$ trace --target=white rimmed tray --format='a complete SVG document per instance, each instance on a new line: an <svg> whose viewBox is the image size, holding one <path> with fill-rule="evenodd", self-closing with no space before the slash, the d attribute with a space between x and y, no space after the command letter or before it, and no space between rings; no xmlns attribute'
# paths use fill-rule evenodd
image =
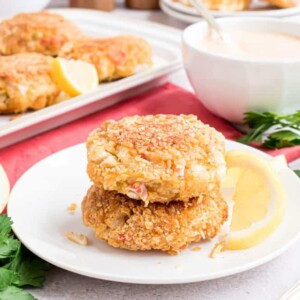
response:
<svg viewBox="0 0 300 300"><path fill-rule="evenodd" d="M86 173L86 150L84 145L80 144L63 150L48 157L39 162L22 175L12 190L8 206L8 213L14 222L13 229L18 238L35 254L57 266L76 273L95 278L124 282L150 284L172 284L194 282L223 277L245 271L268 262L288 249L300 236L300 220L299 216L300 206L299 196L300 190L300 180L288 167L279 172L280 179L287 193L287 205L284 218L278 229L263 242L252 248L239 251L225 251L223 256L213 259L208 258L215 241L209 241L202 243L195 243L179 255L172 256L156 251L134 252L110 247L106 243L95 238L93 231L82 224L80 207L80 203L91 183ZM84 247L69 241L64 235L65 231L72 231L85 234L91 241L90 245ZM265 159L270 159L269 155L250 147L231 141L226 141L226 150L234 149L254 153ZM74 216L67 213L67 209L71 203L75 203L79 206ZM191 251L195 245L202 248L201 252Z"/></svg>
<svg viewBox="0 0 300 300"><path fill-rule="evenodd" d="M38 111L24 114L20 117L12 120L10 116L0 116L0 148L4 147L19 141L74 120L112 105L125 99L133 96L160 85L166 81L166 76L181 67L181 58L180 47L181 31L162 25L155 23L129 19L107 13L90 10L80 9L55 9L51 11L62 15L78 24L81 29L87 34L95 36L111 36L119 34L135 34L143 37L149 41L153 49L154 66L150 70L144 71L129 77L113 82L102 84L94 91L58 104L48 107Z"/></svg>
<svg viewBox="0 0 300 300"><path fill-rule="evenodd" d="M254 0L249 10L233 12L223 11L210 11L214 17L234 16L239 17L287 17L294 16L300 13L300 6L295 7L291 8L277 8L266 3L258 0ZM167 14L181 21L188 23L194 23L202 20L198 13L194 7L189 7L179 2L172 0L161 0L160 5L163 11Z"/></svg>

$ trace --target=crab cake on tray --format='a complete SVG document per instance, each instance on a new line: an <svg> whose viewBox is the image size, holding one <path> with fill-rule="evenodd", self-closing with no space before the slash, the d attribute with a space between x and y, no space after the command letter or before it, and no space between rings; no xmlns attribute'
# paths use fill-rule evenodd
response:
<svg viewBox="0 0 300 300"><path fill-rule="evenodd" d="M106 241L110 246L132 250L157 250L166 251L170 254L176 254L187 247L191 242L197 242L201 240L213 238L219 233L221 226L227 218L227 206L220 193L215 192L208 196L202 196L191 199L189 202L181 202L175 201L168 203L152 203L145 207L142 201L133 200L124 195L111 191L105 191L103 188L93 185L88 191L82 203L82 211L83 221L85 225L94 229L95 233L98 238Z"/></svg>
<svg viewBox="0 0 300 300"><path fill-rule="evenodd" d="M17 53L32 52L38 52L47 55L56 56L63 45L72 39L77 38L83 35L78 27L73 23L62 16L44 11L45 12L19 14L12 18L5 20L0 23L0 55L9 55Z"/></svg>
<svg viewBox="0 0 300 300"><path fill-rule="evenodd" d="M225 138L214 129L204 124L192 115L151 115L147 116L137 116L127 117L117 122L112 120L104 122L102 126L91 133L87 141L88 163L87 171L92 181L106 190L114 190L136 200L143 200L146 205L151 202L188 201L193 197L197 197L201 194L209 194L214 190L219 188L226 171L224 154L225 150Z"/></svg>
<svg viewBox="0 0 300 300"><path fill-rule="evenodd" d="M55 103L60 92L50 75L52 57L34 53L25 53L8 56L0 56L0 114L17 113L21 113L30 110L36 110Z"/></svg>
<svg viewBox="0 0 300 300"><path fill-rule="evenodd" d="M148 42L142 38L129 35L123 35L109 38L87 38L75 40L67 43L61 50L58 56L69 59L79 59L91 63L96 67L100 81L109 81L129 76L134 74L140 70L147 69L152 66L152 49Z"/></svg>

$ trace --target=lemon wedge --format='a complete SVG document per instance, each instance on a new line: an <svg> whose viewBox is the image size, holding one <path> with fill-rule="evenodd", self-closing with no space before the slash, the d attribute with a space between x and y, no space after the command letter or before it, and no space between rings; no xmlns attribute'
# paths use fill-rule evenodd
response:
<svg viewBox="0 0 300 300"><path fill-rule="evenodd" d="M69 60L62 58L57 57L53 60L51 72L53 79L61 90L73 97L82 94L86 93L95 89L98 85L99 80L95 66L89 63L79 60Z"/></svg>
<svg viewBox="0 0 300 300"><path fill-rule="evenodd" d="M3 212L7 204L9 196L10 188L10 186L9 181L5 172L3 168L0 163L0 214Z"/></svg>
<svg viewBox="0 0 300 300"><path fill-rule="evenodd" d="M227 175L222 187L226 189L232 189L231 197L234 203L231 219L230 230L226 238L226 249L239 250L249 248L254 246L266 239L270 234L274 232L281 222L284 214L286 198L285 191L275 169L283 169L284 163L282 158L273 161L274 168L272 164L254 154L235 150L227 152L226 156L227 170Z"/></svg>

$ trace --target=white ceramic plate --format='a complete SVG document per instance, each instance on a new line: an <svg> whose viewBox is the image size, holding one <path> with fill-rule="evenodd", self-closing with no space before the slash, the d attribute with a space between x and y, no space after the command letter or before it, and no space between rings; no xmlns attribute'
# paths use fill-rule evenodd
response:
<svg viewBox="0 0 300 300"><path fill-rule="evenodd" d="M162 1L160 3L160 7L163 12L169 16L172 17L177 20L190 24L196 23L203 20L200 16L196 16L184 13L183 13L172 8L167 5Z"/></svg>
<svg viewBox="0 0 300 300"><path fill-rule="evenodd" d="M273 259L284 251L300 236L300 220L299 216L300 206L299 196L300 192L300 183L296 175L289 169L283 170L280 176L288 194L287 211L283 222L274 234L261 244L248 250L224 252L223 256L212 260L208 257L214 242L197 243L192 245L178 256L171 256L157 251L139 252L132 252L110 247L106 243L95 238L91 229L85 227L82 223L80 209L77 210L75 215L69 215L66 208L72 203L77 203L79 207L82 199L90 185L86 172L85 146L81 144L64 150L52 155L36 164L23 175L13 188L8 206L8 213L14 222L13 229L20 240L34 253L52 264L70 271L95 278L124 282L151 284L168 284L194 282L222 277L250 269ZM85 234L93 243L88 246L81 246L67 240L64 235L64 231L73 231ZM227 149L239 149L255 153L267 159L269 156L249 147L233 142L227 141ZM203 250L197 252L190 250L198 244Z"/></svg>
<svg viewBox="0 0 300 300"><path fill-rule="evenodd" d="M0 116L0 148L1 148L47 130L51 129L109 106L150 89L163 83L166 81L166 75L180 68L181 66L181 53L180 49L181 31L169 27L150 22L129 19L108 13L85 9L58 9L52 11L62 15L78 24L84 33L94 36L111 36L121 34L134 34L144 37L151 45L153 49L153 54L154 66L150 69L120 80L108 83L102 84L94 91L32 113L25 114L21 117L11 121L9 116Z"/></svg>
<svg viewBox="0 0 300 300"><path fill-rule="evenodd" d="M244 11L233 12L219 11L210 11L214 17L231 16L235 16L239 17L243 16L260 17L286 17L295 15L300 13L300 6L295 7L291 8L277 8L263 1L258 0L254 0L249 9ZM170 0L160 0L163 4L172 10L180 13L185 15L189 15L198 17L199 22L199 14L194 7L189 7L185 5L178 1Z"/></svg>

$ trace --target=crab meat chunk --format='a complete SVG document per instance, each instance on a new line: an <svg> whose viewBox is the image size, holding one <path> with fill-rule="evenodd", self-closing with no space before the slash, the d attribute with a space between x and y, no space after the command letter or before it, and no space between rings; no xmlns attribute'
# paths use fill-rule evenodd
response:
<svg viewBox="0 0 300 300"><path fill-rule="evenodd" d="M103 161L102 160L101 166L106 167L113 167L117 165L118 163L117 159L112 155L107 156Z"/></svg>
<svg viewBox="0 0 300 300"><path fill-rule="evenodd" d="M144 201L148 200L147 199L147 189L145 185L145 184L137 182L127 187L127 189L129 192L128 191L127 196L133 199L140 199Z"/></svg>
<svg viewBox="0 0 300 300"><path fill-rule="evenodd" d="M185 172L185 166L183 165L179 165L179 164L175 166L174 170L176 174L177 174L179 178L184 178Z"/></svg>
<svg viewBox="0 0 300 300"><path fill-rule="evenodd" d="M97 146L92 146L89 150L89 154L90 160L94 162L95 163L100 163L107 158L107 157L111 155L106 151L105 151L103 147L101 146L95 145Z"/></svg>

